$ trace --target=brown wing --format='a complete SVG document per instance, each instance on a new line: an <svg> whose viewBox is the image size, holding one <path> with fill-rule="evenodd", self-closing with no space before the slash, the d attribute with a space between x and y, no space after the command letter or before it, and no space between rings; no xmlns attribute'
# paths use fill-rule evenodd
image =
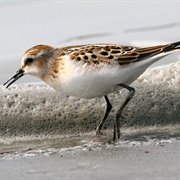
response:
<svg viewBox="0 0 180 180"><path fill-rule="evenodd" d="M147 58L155 55L164 51L162 50L170 46L170 44L150 47L144 48L139 48L131 46L110 45L103 44L104 45L101 44L97 45L93 45L73 46L69 47L69 49L66 49L66 53L70 56L72 60L81 61L90 64L94 64L107 63L111 64L116 63L123 65L140 61Z"/></svg>

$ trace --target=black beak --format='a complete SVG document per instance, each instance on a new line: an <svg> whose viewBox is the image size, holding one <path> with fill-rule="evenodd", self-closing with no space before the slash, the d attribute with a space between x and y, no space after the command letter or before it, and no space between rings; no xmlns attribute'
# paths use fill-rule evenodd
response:
<svg viewBox="0 0 180 180"><path fill-rule="evenodd" d="M4 87L7 83L6 89L7 88L13 83L17 80L24 75L24 70L20 69L11 77L11 78L6 81L3 85ZM12 80L12 81L11 82L11 80ZM8 83L10 84L7 84Z"/></svg>

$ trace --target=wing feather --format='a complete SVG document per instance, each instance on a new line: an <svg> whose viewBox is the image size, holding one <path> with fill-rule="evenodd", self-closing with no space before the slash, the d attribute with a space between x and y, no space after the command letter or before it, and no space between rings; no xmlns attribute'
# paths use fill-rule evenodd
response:
<svg viewBox="0 0 180 180"><path fill-rule="evenodd" d="M140 61L158 54L164 51L162 50L166 48L170 45L151 46L153 47L140 48L131 46L110 45L104 44L100 44L98 45L92 45L74 46L66 47L66 54L68 54L71 58L73 60L79 61L93 65L94 64L106 63L111 64L117 63L120 65L125 65L139 61Z"/></svg>

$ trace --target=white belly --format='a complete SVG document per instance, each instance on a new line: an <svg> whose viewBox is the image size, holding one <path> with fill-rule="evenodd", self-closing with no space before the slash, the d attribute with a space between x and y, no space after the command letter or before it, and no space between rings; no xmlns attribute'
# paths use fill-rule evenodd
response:
<svg viewBox="0 0 180 180"><path fill-rule="evenodd" d="M118 90L122 88L117 84L123 83L127 85L131 84L142 72L147 68L143 67L139 67L134 64L134 63L127 66L121 66L121 67L117 64L112 65L104 64L93 66L86 64L82 64L78 62L74 62L70 60L67 65L68 69L65 74L59 74L59 77L55 79L53 83L48 83L51 87L68 95L73 96L84 98L93 98L105 95Z"/></svg>

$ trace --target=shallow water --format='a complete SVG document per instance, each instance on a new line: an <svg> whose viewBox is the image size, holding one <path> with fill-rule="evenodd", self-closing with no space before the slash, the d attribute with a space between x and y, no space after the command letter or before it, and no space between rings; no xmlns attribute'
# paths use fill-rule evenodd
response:
<svg viewBox="0 0 180 180"><path fill-rule="evenodd" d="M55 154L64 155L68 153L72 153L73 154L80 151L92 151L90 150L96 151L102 149L108 148L127 147L132 147L152 145L154 144L164 146L164 144L169 143L176 142L180 142L180 135L179 130L175 130L171 133L166 130L162 130L158 132L152 131L147 132L147 130L135 131L133 133L132 129L126 129L121 136L120 140L115 141L117 142L112 141L112 132L107 131L100 137L94 135L94 133L91 133L73 136L71 135L60 136L56 136L50 137L51 136L33 137L34 136L28 137L16 137L16 140L12 138L1 139L0 146L0 158L7 159L11 159L25 157L30 157Z"/></svg>

